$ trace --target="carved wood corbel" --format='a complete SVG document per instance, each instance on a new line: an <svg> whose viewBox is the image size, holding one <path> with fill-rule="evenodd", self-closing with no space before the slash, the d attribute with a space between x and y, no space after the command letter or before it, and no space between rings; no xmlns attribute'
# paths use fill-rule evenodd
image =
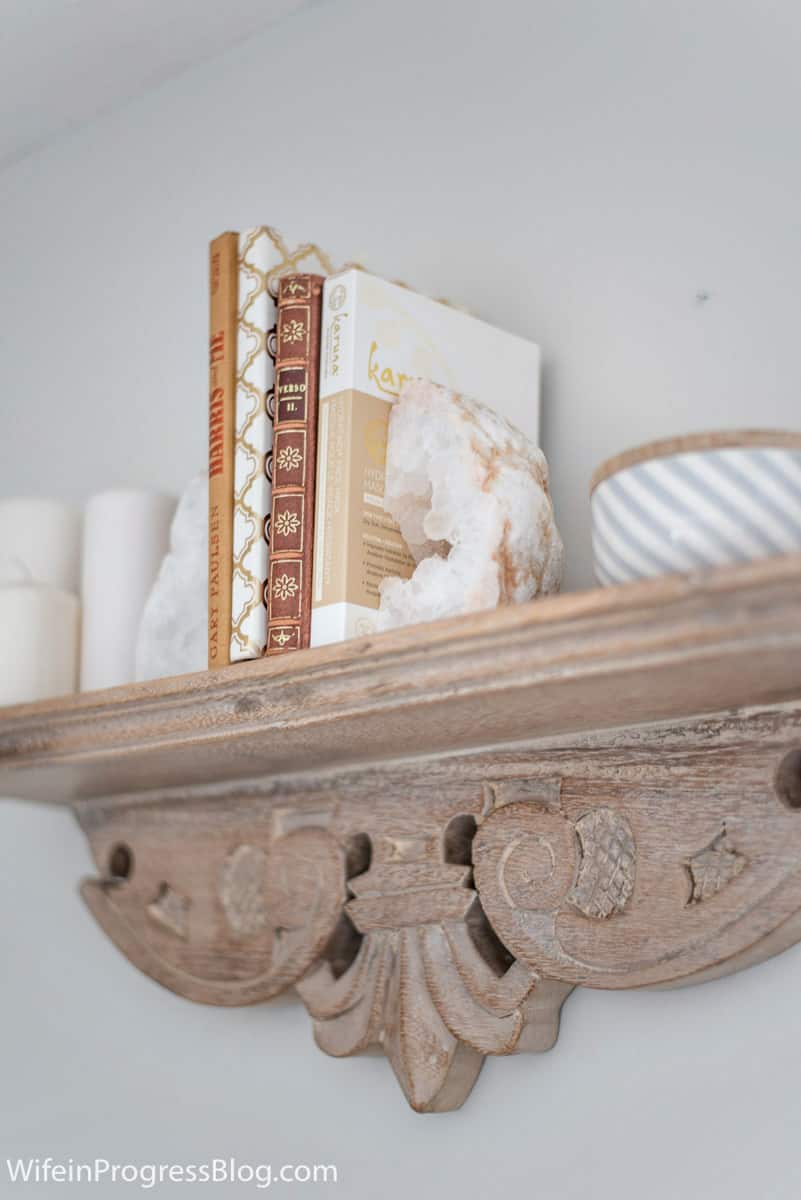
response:
<svg viewBox="0 0 801 1200"><path fill-rule="evenodd" d="M550 1049L557 1037L561 1004L575 985L608 988L676 985L726 973L782 949L801 936L801 704L792 703L671 723L660 723L322 776L193 789L77 805L101 875L83 885L84 898L103 929L138 968L182 996L212 1004L239 1005L265 1000L294 985L313 1020L316 1041L328 1054L342 1056L381 1046L413 1108L438 1112L463 1103L487 1056Z"/></svg>

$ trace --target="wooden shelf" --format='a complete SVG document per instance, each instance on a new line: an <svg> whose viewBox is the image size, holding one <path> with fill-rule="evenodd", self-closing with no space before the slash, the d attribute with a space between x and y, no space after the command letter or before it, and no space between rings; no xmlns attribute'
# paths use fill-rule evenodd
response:
<svg viewBox="0 0 801 1200"><path fill-rule="evenodd" d="M343 1056L381 1043L411 1103L420 1110L456 1107L469 1093L485 1055L547 1049L556 1038L561 1003L574 985L618 988L695 982L774 954L801 936L801 556L786 556L739 568L571 595L254 664L0 711L0 794L71 805L91 843L99 877L83 883L83 896L102 927L136 966L183 996L215 1004L253 1003L295 985L311 1014L322 1049Z"/></svg>
<svg viewBox="0 0 801 1200"><path fill-rule="evenodd" d="M219 670L0 710L0 790L11 795L66 804L111 794L367 763L406 755L439 754L476 746L551 736L796 698L801 691L801 554L738 568L571 594L274 659L264 659Z"/></svg>

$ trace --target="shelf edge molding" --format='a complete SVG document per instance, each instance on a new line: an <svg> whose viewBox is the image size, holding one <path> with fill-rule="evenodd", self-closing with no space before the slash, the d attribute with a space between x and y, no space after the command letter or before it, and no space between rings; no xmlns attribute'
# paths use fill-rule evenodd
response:
<svg viewBox="0 0 801 1200"><path fill-rule="evenodd" d="M439 755L480 745L538 738L794 698L801 683L801 555L791 555L733 568L563 596L221 670L0 711L0 794L67 804L85 798L334 767L422 754Z"/></svg>

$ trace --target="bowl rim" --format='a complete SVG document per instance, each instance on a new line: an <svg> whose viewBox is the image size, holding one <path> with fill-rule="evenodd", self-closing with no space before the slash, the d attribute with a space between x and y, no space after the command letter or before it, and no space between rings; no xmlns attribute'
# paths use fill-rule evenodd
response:
<svg viewBox="0 0 801 1200"><path fill-rule="evenodd" d="M801 432L771 429L746 429L710 431L677 436L661 439L628 449L602 462L595 470L591 478L589 490L591 495L599 485L618 472L651 460L680 454L720 449L763 448L801 450Z"/></svg>

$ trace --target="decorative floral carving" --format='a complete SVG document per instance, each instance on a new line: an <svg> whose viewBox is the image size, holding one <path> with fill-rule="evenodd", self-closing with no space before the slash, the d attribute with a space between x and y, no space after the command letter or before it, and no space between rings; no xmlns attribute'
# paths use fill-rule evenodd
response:
<svg viewBox="0 0 801 1200"><path fill-rule="evenodd" d="M748 828L748 858L732 845L723 821L732 796L739 830L742 812L736 788L718 789L710 811L697 802L698 755L691 755L681 789L666 772L653 784L643 766L646 732L638 730L626 779L619 742L606 747L595 778L583 747L569 775L547 774L538 759L527 777L528 760L507 747L498 753L497 779L482 780L483 763L470 753L447 773L429 763L397 766L376 803L384 775L345 771L321 789L319 775L311 783L232 781L221 800L210 804L204 788L190 811L182 796L164 806L102 807L91 836L101 870L116 844L134 845L137 870L85 882L83 893L98 919L133 962L177 993L210 1003L248 1004L296 986L314 1021L317 1043L328 1053L344 1056L381 1045L413 1107L427 1111L454 1108L467 1097L486 1055L545 1049L556 1039L560 1005L574 984L605 988L667 984L719 972L766 936L757 924L747 925L739 943L731 935L754 911L753 895L769 895L775 922L797 911L797 896L783 910L778 885L787 871L797 815L777 803L767 788L752 801L759 816ZM718 835L690 858L676 848L698 845L699 820ZM654 762L662 764L665 735L654 737ZM748 866L747 881L713 901ZM776 729L769 725L769 755L775 754ZM562 744L543 751L565 761ZM677 894L683 878L689 878L690 896ZM291 623L276 634L282 641L295 631ZM706 749L711 739L705 729L697 743ZM239 699L244 720L253 711ZM796 713L789 734L797 740Z"/></svg>
<svg viewBox="0 0 801 1200"><path fill-rule="evenodd" d="M506 788L504 784L488 788L490 810L484 814L473 843L474 878L483 907L498 937L517 959L552 979L611 987L624 971L632 971L625 938L592 927L597 921L615 927L614 915L624 911L633 919L627 935L637 920L634 889L637 866L637 850L629 821L618 811L605 806L582 811L573 796L566 800L560 788L544 789L545 780L538 780L541 796L505 802ZM511 794L521 794L519 782Z"/></svg>
<svg viewBox="0 0 801 1200"><path fill-rule="evenodd" d="M410 831L407 837L384 837L375 846L370 870L349 881L352 898L344 907L348 919L362 937L357 954L343 974L336 975L326 960L296 985L315 1022L316 1039L321 1048L337 1057L354 1053L376 1044L381 1044L412 1107L420 1111L441 1111L461 1104L474 1083L486 1055L548 1049L557 1038L559 1007L571 988L545 979L506 954L503 964L491 960L496 946L471 883L470 866L443 861L442 838ZM478 949L483 940L493 948L485 954Z"/></svg>
<svg viewBox="0 0 801 1200"><path fill-rule="evenodd" d="M272 634L273 641L282 647L288 643L291 639L291 635L284 629L280 629Z"/></svg>
<svg viewBox="0 0 801 1200"><path fill-rule="evenodd" d="M577 881L568 898L571 903L588 918L604 919L624 909L633 891L636 871L636 849L631 829L626 819L606 807L588 813L576 822L575 829L580 842L582 857L579 865Z"/></svg>
<svg viewBox="0 0 801 1200"><path fill-rule="evenodd" d="M728 841L725 827L720 834L706 847L691 858L687 864L691 885L691 893L687 904L695 904L706 900L718 893L743 871L747 864L747 858L731 847Z"/></svg>
<svg viewBox="0 0 801 1200"><path fill-rule="evenodd" d="M267 867L267 855L260 848L245 844L238 846L226 860L222 870L220 889L220 898L230 928L238 936L253 936L266 926L268 919L265 895Z"/></svg>
<svg viewBox="0 0 801 1200"><path fill-rule="evenodd" d="M151 920L181 939L187 939L189 931L189 913L191 906L191 901L186 897L175 891L166 883L162 883L157 896L147 907L147 913Z"/></svg>

